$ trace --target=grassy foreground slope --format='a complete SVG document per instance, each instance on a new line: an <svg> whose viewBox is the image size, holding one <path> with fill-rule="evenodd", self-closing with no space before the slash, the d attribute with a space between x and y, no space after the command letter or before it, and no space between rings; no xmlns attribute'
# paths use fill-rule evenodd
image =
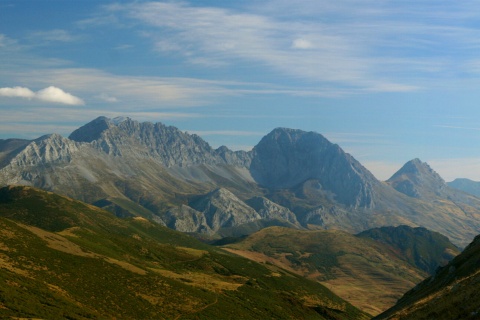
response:
<svg viewBox="0 0 480 320"><path fill-rule="evenodd" d="M409 319L436 319L440 320L459 319L480 319L480 236L477 236L471 244L459 255L453 259L450 263L443 267L438 269L435 275L425 280L404 295L395 306L381 314L376 319L388 319L392 320Z"/></svg>
<svg viewBox="0 0 480 320"><path fill-rule="evenodd" d="M239 242L228 245L227 249L259 262L271 263L282 267L324 284L338 295L359 308L375 315L391 307L406 292L426 277L428 273L412 262L393 245L371 239L365 235L361 237L337 230L317 231L305 231L276 227L271 227L260 231ZM425 260L430 264L432 260ZM433 243L431 247L436 248Z"/></svg>
<svg viewBox="0 0 480 320"><path fill-rule="evenodd" d="M101 318L142 319L207 319L280 319L284 318L311 319L365 319L369 317L321 285L273 266L262 265L204 244L192 238L140 218L122 220L101 209L51 193L27 187L5 187L0 190L0 318L94 319Z"/></svg>

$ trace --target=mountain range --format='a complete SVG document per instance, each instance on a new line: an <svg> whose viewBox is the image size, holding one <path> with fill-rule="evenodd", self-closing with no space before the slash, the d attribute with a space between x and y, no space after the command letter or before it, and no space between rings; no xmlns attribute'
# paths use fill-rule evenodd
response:
<svg viewBox="0 0 480 320"><path fill-rule="evenodd" d="M446 315L476 318L480 309L473 302L454 312L449 300L468 299L474 296L476 286L478 239L480 232L480 200L475 193L476 183L462 178L447 184L428 164L418 159L410 160L387 181L380 181L353 157L318 133L278 127L262 138L251 151L233 151L224 146L214 149L200 137L160 123L138 122L129 118L99 117L76 130L67 138L54 133L32 140L14 139L0 140L0 315L7 317L48 318L166 318L254 317L341 319L367 319L368 314L390 319L428 318ZM441 302L442 314L435 311L436 300ZM463 253L454 258L464 246Z"/></svg>
<svg viewBox="0 0 480 320"><path fill-rule="evenodd" d="M223 146L215 150L200 137L160 123L138 122L129 118L114 118L100 117L74 131L68 138L55 134L46 135L34 140L0 139L0 185L28 185L55 192L105 208L122 217L140 216L177 230L193 234L205 240L248 235L267 226L286 226L299 229L328 229L335 228L355 233L375 227L405 225L425 227L446 235L459 247L466 246L480 231L480 200L474 196L451 187L426 164L417 159L410 161L387 181L379 181L353 157L318 133L284 128L277 128L267 135L250 151L232 151Z"/></svg>

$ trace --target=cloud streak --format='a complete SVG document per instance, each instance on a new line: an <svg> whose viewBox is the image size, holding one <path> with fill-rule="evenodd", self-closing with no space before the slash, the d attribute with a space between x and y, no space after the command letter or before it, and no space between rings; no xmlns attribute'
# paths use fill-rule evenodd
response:
<svg viewBox="0 0 480 320"><path fill-rule="evenodd" d="M175 53L193 64L200 62L205 65L221 67L227 65L231 66L240 61L254 62L261 67L267 67L275 71L297 78L302 78L306 80L360 88L369 88L376 91L396 91L415 90L415 86L392 82L386 79L376 80L371 72L374 68L371 61L364 55L365 51L358 41L352 41L351 37L340 32L334 27L316 22L288 22L257 14L233 11L221 8L205 7L195 7L182 3L145 2L126 5L109 6L109 14L116 13L141 22L153 29L145 35L151 39L156 49L162 54Z"/></svg>
<svg viewBox="0 0 480 320"><path fill-rule="evenodd" d="M68 105L76 106L86 104L83 100L54 86L50 86L39 91L35 92L28 88L16 86L17 87L8 87L0 88L0 97L18 98L22 98L30 100L36 100L44 102L49 102Z"/></svg>
<svg viewBox="0 0 480 320"><path fill-rule="evenodd" d="M400 2L356 1L348 0L340 2L303 0L295 1L276 0L259 3L253 2L236 9L193 5L186 2L140 2L105 6L104 19L114 17L118 20L129 21L131 26L141 25L144 36L151 40L153 47L161 55L169 55L182 58L193 65L201 65L213 68L232 68L246 62L253 63L260 69L268 68L272 76L284 75L291 79L312 82L349 93L394 92L410 92L431 87L443 81L447 87L453 83L451 76L461 78L466 64L456 58L461 51L462 58L475 64L475 48L479 48L478 30L472 22L480 6L474 2L456 3L436 3L421 1L414 6Z"/></svg>

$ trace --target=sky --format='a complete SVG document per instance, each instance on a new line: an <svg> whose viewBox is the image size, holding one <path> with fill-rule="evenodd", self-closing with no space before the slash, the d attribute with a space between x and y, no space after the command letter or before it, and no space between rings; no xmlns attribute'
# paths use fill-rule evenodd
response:
<svg viewBox="0 0 480 320"><path fill-rule="evenodd" d="M201 136L214 148L224 145L234 150L249 150L274 128L285 127L318 132L356 158L380 180L386 180L407 161L418 158L427 163L447 181L465 177L480 182L480 1L305 0L185 1L0 0L0 139L15 138L33 139L49 133L58 133L66 137L75 129L99 116L127 116L139 121L161 122Z"/></svg>

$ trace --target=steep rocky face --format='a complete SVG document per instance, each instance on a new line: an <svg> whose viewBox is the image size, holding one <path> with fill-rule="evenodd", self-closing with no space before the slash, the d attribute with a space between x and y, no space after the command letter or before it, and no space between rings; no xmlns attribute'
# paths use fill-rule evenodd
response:
<svg viewBox="0 0 480 320"><path fill-rule="evenodd" d="M68 138L74 141L81 142L91 142L95 140L100 139L103 132L109 129L114 126L114 122L107 117L101 116L88 123L72 132Z"/></svg>
<svg viewBox="0 0 480 320"><path fill-rule="evenodd" d="M255 197L246 201L247 204L254 209L260 215L262 219L271 220L284 220L296 225L298 225L298 222L296 218L295 214L288 209L273 202L263 197Z"/></svg>
<svg viewBox="0 0 480 320"><path fill-rule="evenodd" d="M212 230L216 231L222 228L228 228L262 219L261 216L252 208L239 199L232 193L224 188L219 188L200 198L188 204L196 210L203 213L206 219L207 224Z"/></svg>
<svg viewBox="0 0 480 320"><path fill-rule="evenodd" d="M45 170L56 165L69 163L82 146L75 142L65 138L57 134L49 134L41 137L28 143L27 145L23 144L21 151L17 150L15 156L11 157L7 165L0 169L0 181L6 184L15 184L19 183L34 184L36 180L42 186L48 183L49 177L41 173Z"/></svg>
<svg viewBox="0 0 480 320"><path fill-rule="evenodd" d="M344 152L339 146L331 143L321 135L317 133L283 128L278 128L263 138L253 150L253 158L250 168L252 175L258 183L269 188L277 189L293 187L310 179L317 179L323 189L330 191L335 195L335 200L345 205L355 207L374 207L375 198L374 186L379 183L371 173L352 157Z"/></svg>
<svg viewBox="0 0 480 320"><path fill-rule="evenodd" d="M1 168L9 163L11 159L24 149L24 147L30 143L31 141L30 140L18 139L5 139L7 140L0 139L0 168Z"/></svg>
<svg viewBox="0 0 480 320"><path fill-rule="evenodd" d="M34 166L42 163L69 162L73 156L79 149L79 145L76 143L57 134L51 134L49 135L43 136L33 141L29 144L18 154L11 161L11 166Z"/></svg>
<svg viewBox="0 0 480 320"><path fill-rule="evenodd" d="M427 197L432 194L437 195L442 195L444 192L447 186L444 180L433 170L432 170L428 164L417 159L413 159L405 164L402 168L393 175L387 182L389 184L398 191L411 197L418 198Z"/></svg>

